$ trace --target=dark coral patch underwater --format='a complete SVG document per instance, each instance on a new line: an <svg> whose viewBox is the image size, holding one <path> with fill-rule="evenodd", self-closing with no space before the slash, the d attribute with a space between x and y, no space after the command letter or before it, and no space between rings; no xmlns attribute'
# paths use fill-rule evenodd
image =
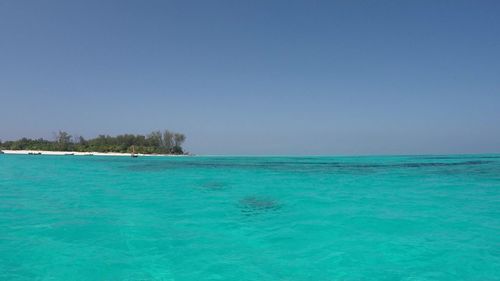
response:
<svg viewBox="0 0 500 281"><path fill-rule="evenodd" d="M262 197L251 196L247 196L239 201L239 206L242 213L249 216L261 214L270 212L278 210L282 207L276 200L268 198Z"/></svg>

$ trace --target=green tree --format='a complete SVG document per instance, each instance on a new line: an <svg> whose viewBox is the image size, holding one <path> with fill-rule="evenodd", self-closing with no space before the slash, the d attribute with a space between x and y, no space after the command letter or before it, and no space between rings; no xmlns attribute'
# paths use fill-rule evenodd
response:
<svg viewBox="0 0 500 281"><path fill-rule="evenodd" d="M174 146L181 147L184 142L186 138L184 134L176 133L174 135Z"/></svg>
<svg viewBox="0 0 500 281"><path fill-rule="evenodd" d="M172 152L172 150L174 146L174 133L169 131L170 130L165 130L163 134L163 143L165 148L167 152Z"/></svg>
<svg viewBox="0 0 500 281"><path fill-rule="evenodd" d="M171 152L174 154L183 154L182 144L183 144L186 138L184 134L176 133L174 135L174 146Z"/></svg>
<svg viewBox="0 0 500 281"><path fill-rule="evenodd" d="M56 141L58 145L58 148L62 151L67 151L71 143L71 135L68 133L64 131L59 131L56 136Z"/></svg>

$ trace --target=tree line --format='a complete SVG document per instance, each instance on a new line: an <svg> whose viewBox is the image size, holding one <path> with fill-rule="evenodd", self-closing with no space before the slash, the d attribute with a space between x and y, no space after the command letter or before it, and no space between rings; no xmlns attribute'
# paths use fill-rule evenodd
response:
<svg viewBox="0 0 500 281"><path fill-rule="evenodd" d="M186 138L184 134L169 131L169 130L162 131L154 131L147 135L126 134L114 136L104 135L100 135L92 139L86 139L81 136L73 136L63 130L55 134L54 140L47 140L42 138L36 139L23 138L19 140L0 142L0 149L9 150L32 150L55 151L99 152L110 152L131 153L133 152L145 154L184 154L182 146Z"/></svg>

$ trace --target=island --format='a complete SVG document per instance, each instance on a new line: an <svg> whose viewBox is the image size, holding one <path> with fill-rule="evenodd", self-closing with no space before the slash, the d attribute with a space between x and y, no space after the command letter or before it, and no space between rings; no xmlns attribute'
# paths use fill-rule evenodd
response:
<svg viewBox="0 0 500 281"><path fill-rule="evenodd" d="M106 155L117 156L124 155L131 156L144 155L187 155L182 146L186 139L185 134L173 132L168 130L162 131L154 131L147 135L133 134L124 134L115 136L105 135L100 135L91 139L86 139L81 136L73 136L64 131L60 131L54 134L54 140L23 138L12 141L0 141L0 153L11 154L33 154L37 155L41 154L54 155Z"/></svg>

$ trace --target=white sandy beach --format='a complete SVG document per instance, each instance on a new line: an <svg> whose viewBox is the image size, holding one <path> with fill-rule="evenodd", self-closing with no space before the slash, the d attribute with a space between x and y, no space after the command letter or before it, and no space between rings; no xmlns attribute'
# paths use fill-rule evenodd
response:
<svg viewBox="0 0 500 281"><path fill-rule="evenodd" d="M132 153L121 153L111 152L107 153L99 152L87 152L65 151L51 151L31 150L1 150L6 154L22 154L27 155L31 154L50 155L63 155L86 156L126 156L130 157ZM140 156L165 156L172 157L185 156L187 155L157 154L134 154Z"/></svg>

